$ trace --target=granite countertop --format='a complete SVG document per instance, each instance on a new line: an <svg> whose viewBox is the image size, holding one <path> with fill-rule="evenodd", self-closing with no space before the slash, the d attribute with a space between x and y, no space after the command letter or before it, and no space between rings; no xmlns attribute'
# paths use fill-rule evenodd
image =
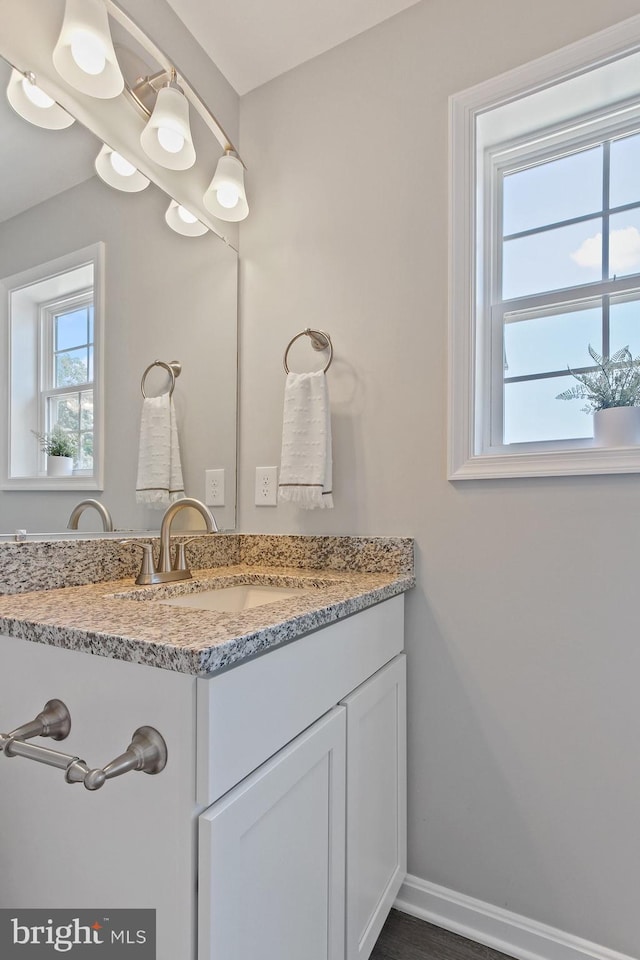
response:
<svg viewBox="0 0 640 960"><path fill-rule="evenodd" d="M411 563L404 562L396 569L350 570L328 566L309 567L239 563L192 570L194 579L160 586L136 587L129 578L0 596L0 634L183 673L205 677L401 593L415 585L411 552ZM307 592L235 613L171 606L147 598L153 595L161 599L211 588L214 577L216 586L228 586L238 582L310 588Z"/></svg>

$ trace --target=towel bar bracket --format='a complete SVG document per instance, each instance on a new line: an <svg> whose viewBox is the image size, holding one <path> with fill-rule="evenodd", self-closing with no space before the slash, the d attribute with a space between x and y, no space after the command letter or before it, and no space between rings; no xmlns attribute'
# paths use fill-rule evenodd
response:
<svg viewBox="0 0 640 960"><path fill-rule="evenodd" d="M0 733L0 752L7 758L21 757L64 770L66 783L83 783L87 790L96 791L108 780L132 771L138 771L153 774L160 773L167 764L167 746L161 734L154 727L144 726L134 731L131 741L125 752L114 759L103 768L92 769L79 757L26 741L37 736L60 740L68 736L71 726L71 719L66 705L61 700L50 700L36 718L7 734Z"/></svg>

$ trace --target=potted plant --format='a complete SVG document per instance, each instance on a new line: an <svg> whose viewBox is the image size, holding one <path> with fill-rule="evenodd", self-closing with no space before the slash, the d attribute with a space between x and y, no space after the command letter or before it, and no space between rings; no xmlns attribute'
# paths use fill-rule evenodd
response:
<svg viewBox="0 0 640 960"><path fill-rule="evenodd" d="M32 431L37 438L41 449L47 456L47 475L57 477L70 476L73 471L73 465L77 447L75 438L62 430L58 425L50 433L40 433Z"/></svg>
<svg viewBox="0 0 640 960"><path fill-rule="evenodd" d="M583 409L585 413L593 413L594 423L594 437L597 444L605 446L628 446L640 443L640 357L633 358L628 345L609 357L600 356L590 344L587 349L598 369L582 373L577 373L568 368L578 384L560 393L556 398L565 400L585 399L589 402Z"/></svg>

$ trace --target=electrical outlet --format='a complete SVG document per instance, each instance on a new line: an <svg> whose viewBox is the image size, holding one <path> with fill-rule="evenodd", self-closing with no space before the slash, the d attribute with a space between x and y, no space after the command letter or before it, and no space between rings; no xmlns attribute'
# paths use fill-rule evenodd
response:
<svg viewBox="0 0 640 960"><path fill-rule="evenodd" d="M205 504L208 506L224 506L225 495L224 484L224 468L210 469L205 470Z"/></svg>
<svg viewBox="0 0 640 960"><path fill-rule="evenodd" d="M255 480L255 504L259 506L277 506L278 478L278 468L274 466L270 467L256 467Z"/></svg>

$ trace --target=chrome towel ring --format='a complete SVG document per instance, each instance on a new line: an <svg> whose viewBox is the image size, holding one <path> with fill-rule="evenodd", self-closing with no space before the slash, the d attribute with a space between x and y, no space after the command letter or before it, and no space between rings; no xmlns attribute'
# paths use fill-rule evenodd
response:
<svg viewBox="0 0 640 960"><path fill-rule="evenodd" d="M329 334L323 331L306 328L291 339L286 347L283 360L284 369L287 374L290 372L287 361L289 352L293 344L301 337L306 336L311 340L311 344L314 350L318 351L329 350L329 358L322 372L326 373L330 366L333 358L333 346Z"/></svg>
<svg viewBox="0 0 640 960"><path fill-rule="evenodd" d="M164 368L169 374L170 378L169 396L172 396L175 388L175 383L176 379L180 374L182 370L182 364L178 361L167 362L159 360L154 360L145 370L141 379L141 390L143 398L148 398L145 389L145 380L150 371L157 366Z"/></svg>

